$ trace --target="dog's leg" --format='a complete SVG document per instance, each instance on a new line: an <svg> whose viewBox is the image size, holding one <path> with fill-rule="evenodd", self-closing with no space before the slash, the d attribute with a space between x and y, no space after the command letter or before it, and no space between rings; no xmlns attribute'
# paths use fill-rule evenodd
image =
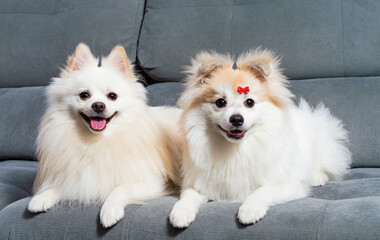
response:
<svg viewBox="0 0 380 240"><path fill-rule="evenodd" d="M185 190L181 193L180 200L176 202L169 216L170 221L172 225L176 228L184 228L188 227L190 223L194 221L199 208L201 205L207 202L207 197L194 190L189 188Z"/></svg>
<svg viewBox="0 0 380 240"><path fill-rule="evenodd" d="M30 201L28 205L28 211L36 213L41 212L45 212L57 203L59 202L59 194L56 188L52 187L34 196L33 197Z"/></svg>
<svg viewBox="0 0 380 240"><path fill-rule="evenodd" d="M125 206L129 203L129 197L128 192L125 186L119 186L112 191L106 199L101 209L100 216L100 220L102 225L106 228L107 228L115 224L123 217L125 213L124 210Z"/></svg>
<svg viewBox="0 0 380 240"><path fill-rule="evenodd" d="M239 210L238 216L240 223L245 224L252 224L258 221L265 216L266 213L270 206L282 203L301 198L306 197L307 193L307 188L300 183L291 182L287 183L272 185L266 185L261 187L256 190L244 201Z"/></svg>

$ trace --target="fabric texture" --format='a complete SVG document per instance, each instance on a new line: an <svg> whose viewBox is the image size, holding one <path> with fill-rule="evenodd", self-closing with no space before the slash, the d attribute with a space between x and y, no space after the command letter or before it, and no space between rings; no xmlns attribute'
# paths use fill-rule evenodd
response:
<svg viewBox="0 0 380 240"><path fill-rule="evenodd" d="M214 0L210 1L192 0L185 1L165 0L148 0L138 48L138 59L143 69L153 82L176 81L183 78L183 66L190 64L190 57L194 57L196 53L202 50L215 50L219 52L237 55L251 48L261 47L271 49L281 56L286 75L293 79L353 76L375 76L380 74L380 45L378 44L380 23L380 2L367 0L333 0L323 3L311 0L304 1L290 0L286 1L276 0L271 1L267 0Z"/></svg>
<svg viewBox="0 0 380 240"><path fill-rule="evenodd" d="M2 123L0 126L0 160L15 159L26 159L31 160L35 159L35 143L37 136L39 123L46 107L45 98L45 87L25 87L23 88L0 88L0 102L2 114L0 114L0 122Z"/></svg>
<svg viewBox="0 0 380 240"><path fill-rule="evenodd" d="M163 105L172 106L176 106L179 97L183 90L183 86L181 83L173 82L168 82L166 83L161 83L150 85L147 88L147 92L150 106L165 106Z"/></svg>
<svg viewBox="0 0 380 240"><path fill-rule="evenodd" d="M11 203L17 200L30 196L32 193L32 188L33 182L37 172L37 162L30 161L12 160L0 162L0 211L5 207Z"/></svg>
<svg viewBox="0 0 380 240"><path fill-rule="evenodd" d="M233 202L208 202L201 207L195 221L185 230L174 229L169 223L168 216L178 197L174 196L162 197L148 202L142 205L130 205L125 208L125 217L111 229L105 229L100 225L99 218L100 206L93 205L87 206L75 204L69 205L59 205L45 213L33 214L26 210L30 197L24 198L9 205L0 211L0 239L94 239L98 238L109 239L242 239L305 239L380 239L380 168L353 168L343 181L329 182L324 187L313 188L310 197L271 207L266 216L256 224L248 226L241 225L236 219L236 214L241 203ZM30 181L28 175L17 170L37 172L37 164L33 162L12 160L0 163L0 180L2 184L7 177L6 170L12 169L13 173L18 180ZM30 190L25 189L25 183L7 183L22 189L29 195Z"/></svg>
<svg viewBox="0 0 380 240"><path fill-rule="evenodd" d="M0 2L0 87L42 86L48 83L51 78L57 76L59 72L59 67L63 67L69 54L73 53L77 44L83 42L89 45L95 56L108 54L115 45L120 44L124 46L130 59L135 62L137 44L139 31L144 11L144 0L109 1L106 5L102 0L86 0L82 1L60 0L47 1L43 0L30 1L24 0L19 1L5 0Z"/></svg>

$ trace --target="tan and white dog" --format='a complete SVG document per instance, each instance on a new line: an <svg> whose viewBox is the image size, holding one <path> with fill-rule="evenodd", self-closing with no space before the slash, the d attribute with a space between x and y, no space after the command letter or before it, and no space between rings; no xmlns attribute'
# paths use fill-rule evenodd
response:
<svg viewBox="0 0 380 240"><path fill-rule="evenodd" d="M41 123L38 138L38 151L39 167L34 186L35 195L31 200L27 209L32 212L43 212L60 202L103 203L100 214L101 223L105 228L113 225L124 216L124 207L129 204L143 201L173 192L167 186L179 184L179 163L181 156L180 150L182 138L180 134L178 122L181 113L180 109L163 107L156 108L148 107L145 89L136 76L123 47L117 46L112 50L108 57L104 58L100 67L86 44L79 44L73 56L68 59L67 65L58 78L54 78L47 91L48 106Z"/></svg>
<svg viewBox="0 0 380 240"><path fill-rule="evenodd" d="M197 55L188 69L186 88L178 103L185 110L181 121L187 140L187 146L184 152L182 194L170 214L169 218L172 225L177 228L187 227L194 220L200 206L209 200L226 201L244 201L238 212L239 221L243 224L251 224L263 218L270 206L301 198L306 197L310 186L322 186L329 180L340 179L350 166L350 153L347 147L347 132L343 127L341 121L331 115L328 109L321 105L312 110L303 99L297 107L292 101L293 94L287 88L288 82L279 69L279 60L268 50L254 50L240 56L235 63L231 57L213 53L203 52Z"/></svg>

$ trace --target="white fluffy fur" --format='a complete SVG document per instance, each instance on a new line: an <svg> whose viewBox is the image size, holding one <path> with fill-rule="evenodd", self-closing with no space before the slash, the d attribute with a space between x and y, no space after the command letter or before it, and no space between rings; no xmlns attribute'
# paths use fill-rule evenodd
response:
<svg viewBox="0 0 380 240"><path fill-rule="evenodd" d="M184 109L182 121L187 140L187 148L184 152L182 195L170 214L170 220L173 226L179 228L185 228L194 220L199 207L208 200L231 201L244 201L238 212L239 221L243 224L250 224L262 219L270 206L307 196L310 185L315 186L323 185L329 180L340 179L350 166L350 153L347 147L347 133L341 122L330 114L329 110L321 104L313 110L303 99L297 107L291 102L292 94L287 88L287 82L280 72L278 59L268 50L256 50L243 55L237 61L238 70L231 70L233 62L231 58L213 53L203 53L197 57L189 68L186 89L178 102ZM242 128L247 131L244 138L237 141L228 139L225 133L216 127L217 123L225 129L230 129L229 116L240 113L246 119ZM217 109L214 102L199 102L194 106L194 99L202 95L208 87L217 92L215 99L222 97L227 99L227 106L221 109ZM238 76L236 74L250 82L250 94L236 94L236 90L226 78ZM266 81L261 82L247 70L253 68L263 75ZM246 108L243 103L246 98L253 98L256 103L253 108ZM269 101L268 94L272 94L275 101ZM217 71L215 63L222 63ZM205 79L200 79L205 75L210 75Z"/></svg>
<svg viewBox="0 0 380 240"><path fill-rule="evenodd" d="M181 113L179 109L162 107L158 108L147 107L145 90L142 84L138 83L136 78L122 48L117 46L111 53L109 57L104 59L101 68L97 67L97 60L92 55L88 47L82 44L78 48L69 65L62 73L60 78L54 78L48 89L48 107L42 119L38 139L38 148L39 168L34 188L36 193L29 204L28 209L33 212L45 211L59 202L104 203L100 214L102 226L108 227L116 223L124 214L124 208L127 204L136 203L166 194L172 191L166 187L168 182L177 184L179 180L178 172L180 155L180 132L178 126L178 121ZM79 114L80 110L88 115L92 115L91 103L98 101L106 103L105 117L109 117L116 111L118 112L102 132L98 133L93 132ZM91 98L85 101L81 100L78 95L84 91L90 91ZM107 98L108 92L115 92L118 96L117 100L113 101Z"/></svg>

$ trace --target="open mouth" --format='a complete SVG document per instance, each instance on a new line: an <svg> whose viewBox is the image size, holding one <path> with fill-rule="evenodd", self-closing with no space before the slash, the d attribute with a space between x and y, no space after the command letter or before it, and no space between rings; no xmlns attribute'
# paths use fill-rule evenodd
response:
<svg viewBox="0 0 380 240"><path fill-rule="evenodd" d="M245 134L246 131L240 130L241 129L228 130L228 131L224 129L219 125L218 126L222 131L226 133L228 137L234 140L239 140L243 138Z"/></svg>
<svg viewBox="0 0 380 240"><path fill-rule="evenodd" d="M81 112L80 111L80 116L89 124L90 128L94 131L103 131L106 127L106 126L112 119L117 113L116 111L111 117L107 118L99 117L100 116L89 117L83 113Z"/></svg>

